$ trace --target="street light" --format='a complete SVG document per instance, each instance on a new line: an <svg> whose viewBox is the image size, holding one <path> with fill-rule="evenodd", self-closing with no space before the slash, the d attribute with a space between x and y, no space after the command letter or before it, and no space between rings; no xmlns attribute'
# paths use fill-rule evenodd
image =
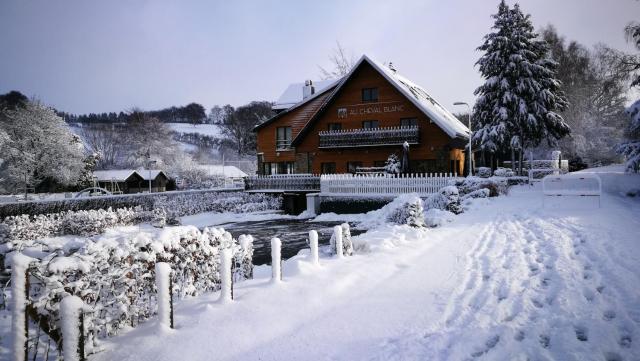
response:
<svg viewBox="0 0 640 361"><path fill-rule="evenodd" d="M473 176L472 161L472 142L471 121L471 108L468 103L464 102L456 102L452 105L457 106L462 105L466 105L468 109L468 117L469 139L469 146L468 144L469 150L469 176Z"/></svg>

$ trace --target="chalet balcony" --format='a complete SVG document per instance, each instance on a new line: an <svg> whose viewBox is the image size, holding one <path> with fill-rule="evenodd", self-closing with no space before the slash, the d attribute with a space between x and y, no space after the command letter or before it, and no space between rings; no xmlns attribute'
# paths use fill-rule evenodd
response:
<svg viewBox="0 0 640 361"><path fill-rule="evenodd" d="M359 147L395 145L402 145L405 141L411 144L418 144L420 139L418 126L401 126L399 127L393 127L375 128L322 131L319 134L319 148L336 148Z"/></svg>

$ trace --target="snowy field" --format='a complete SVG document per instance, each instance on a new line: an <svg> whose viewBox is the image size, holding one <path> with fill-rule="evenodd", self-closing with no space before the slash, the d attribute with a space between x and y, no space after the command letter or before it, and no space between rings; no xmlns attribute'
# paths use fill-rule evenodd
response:
<svg viewBox="0 0 640 361"><path fill-rule="evenodd" d="M601 209L593 199L571 198L561 201L547 201L543 209L540 189L526 186L512 188L510 196L477 200L462 214L438 228L418 230L405 226L382 225L354 238L354 243L367 243L369 250L344 259L321 258L321 266L312 266L305 251L284 263L284 283L270 283L270 269L265 266L256 268L256 279L236 284L233 303L217 303L218 293L181 301L176 304L176 330L161 330L152 321L105 342L105 351L93 356L92 360L283 360L463 360L467 359L554 360L635 360L640 353L640 199L620 196L619 180L640 188L640 177L608 173L604 188L615 192L603 195Z"/></svg>
<svg viewBox="0 0 640 361"><path fill-rule="evenodd" d="M219 126L212 124L200 124L194 125L187 123L167 123L168 126L174 131L178 133L186 133L184 134L193 133L197 133L203 135L212 137L217 138L221 137L221 130Z"/></svg>

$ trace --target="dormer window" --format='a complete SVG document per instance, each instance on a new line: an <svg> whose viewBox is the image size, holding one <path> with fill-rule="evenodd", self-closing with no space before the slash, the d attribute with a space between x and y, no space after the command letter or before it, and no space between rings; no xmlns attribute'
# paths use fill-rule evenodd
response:
<svg viewBox="0 0 640 361"><path fill-rule="evenodd" d="M362 102L377 102L378 100L378 88L363 88L362 91Z"/></svg>

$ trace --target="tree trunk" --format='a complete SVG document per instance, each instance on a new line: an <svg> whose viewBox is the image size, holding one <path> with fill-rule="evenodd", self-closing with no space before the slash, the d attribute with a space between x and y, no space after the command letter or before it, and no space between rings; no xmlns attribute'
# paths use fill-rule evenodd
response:
<svg viewBox="0 0 640 361"><path fill-rule="evenodd" d="M24 175L24 193L25 197L24 198L26 202L28 196L27 181L27 172L25 172Z"/></svg>
<svg viewBox="0 0 640 361"><path fill-rule="evenodd" d="M515 171L515 151L513 147L511 147L511 165L512 171L516 172Z"/></svg>

